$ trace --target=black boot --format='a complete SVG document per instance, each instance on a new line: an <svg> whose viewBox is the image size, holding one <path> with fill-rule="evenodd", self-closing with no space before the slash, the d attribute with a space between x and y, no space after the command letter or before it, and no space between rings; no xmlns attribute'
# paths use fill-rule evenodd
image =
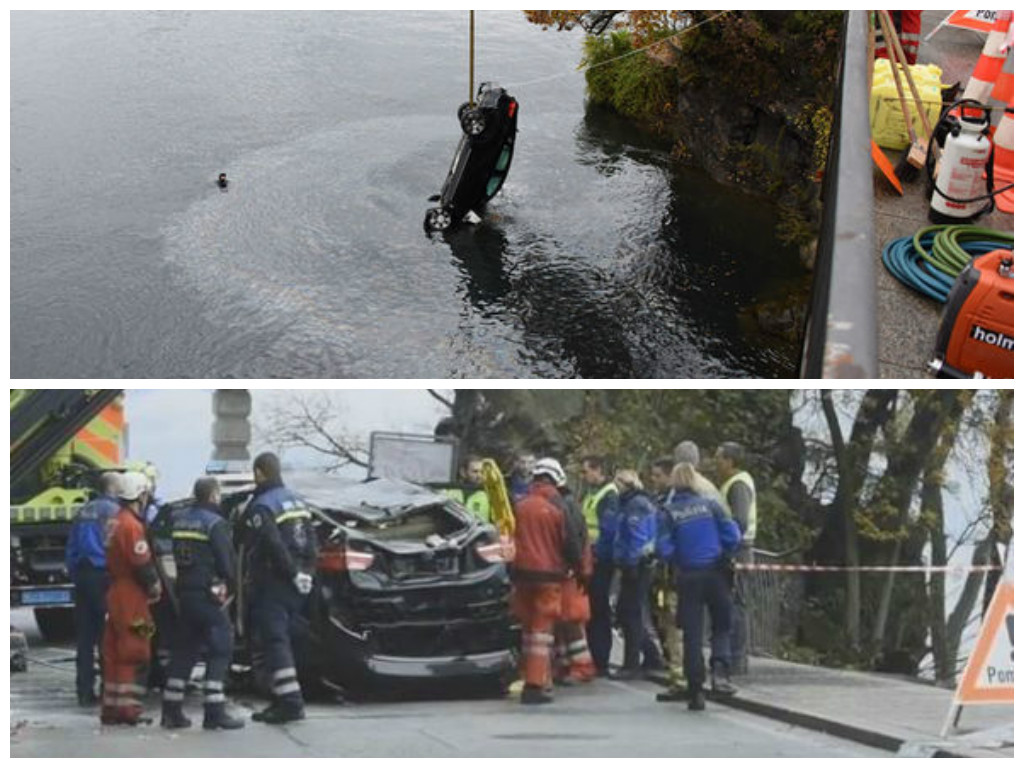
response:
<svg viewBox="0 0 1023 768"><path fill-rule="evenodd" d="M178 729L189 728L192 724L190 719L185 716L180 702L164 702L162 708L161 727L168 729Z"/></svg>
<svg viewBox="0 0 1023 768"><path fill-rule="evenodd" d="M252 720L269 724L281 724L301 720L305 718L304 708L300 705L292 705L276 702L264 710L253 714Z"/></svg>
<svg viewBox="0 0 1023 768"><path fill-rule="evenodd" d="M688 709L691 711L704 711L706 707L705 695L702 688L689 693L689 697Z"/></svg>
<svg viewBox="0 0 1023 768"><path fill-rule="evenodd" d="M526 685L523 689L520 699L520 703L524 705L534 705L550 703L554 700L551 694L539 687Z"/></svg>
<svg viewBox="0 0 1023 768"><path fill-rule="evenodd" d="M226 708L224 704L205 705L204 712L203 728L207 730L215 730L219 729L230 730L243 728L245 724L243 720L231 716L226 712Z"/></svg>
<svg viewBox="0 0 1023 768"><path fill-rule="evenodd" d="M684 701L688 698L685 691L683 688L673 687L675 688L670 688L666 691L659 692L656 696L656 701L661 703L680 702Z"/></svg>

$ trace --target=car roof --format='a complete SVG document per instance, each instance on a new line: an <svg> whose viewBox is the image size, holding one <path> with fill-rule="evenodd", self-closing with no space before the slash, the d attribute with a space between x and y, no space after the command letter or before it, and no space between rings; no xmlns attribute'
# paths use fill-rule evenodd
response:
<svg viewBox="0 0 1023 768"><path fill-rule="evenodd" d="M400 480L384 478L356 481L324 473L295 473L285 479L286 484L303 497L306 501L322 510L348 513L364 519L376 519L403 514L416 509L449 503L449 497L425 487Z"/></svg>

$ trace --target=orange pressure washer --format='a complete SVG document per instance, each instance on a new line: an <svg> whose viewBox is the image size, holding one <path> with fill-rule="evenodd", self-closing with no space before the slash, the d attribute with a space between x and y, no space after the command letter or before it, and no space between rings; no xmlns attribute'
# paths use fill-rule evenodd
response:
<svg viewBox="0 0 1023 768"><path fill-rule="evenodd" d="M1014 292L1013 251L996 250L979 257L961 273L953 287L944 311L935 349L936 358L931 364L932 370L938 378L989 378L1014 379L1013 297Z"/></svg>

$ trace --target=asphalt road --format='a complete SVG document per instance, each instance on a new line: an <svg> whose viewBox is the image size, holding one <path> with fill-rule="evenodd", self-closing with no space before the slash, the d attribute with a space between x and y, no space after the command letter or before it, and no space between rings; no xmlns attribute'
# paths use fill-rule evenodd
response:
<svg viewBox="0 0 1023 768"><path fill-rule="evenodd" d="M689 713L683 705L663 705L653 701L658 686L645 682L598 681L585 687L558 690L555 704L525 709L514 698L467 701L413 701L351 704L319 703L308 705L306 721L285 727L272 727L250 722L244 730L231 733L208 733L195 726L187 731L168 732L157 727L100 727L97 711L79 709L74 700L73 651L42 645L35 639L29 672L11 676L11 757L339 757L419 757L492 756L551 757L588 756L713 757L718 756L823 757L884 756L883 752L711 704L705 713ZM235 700L232 705L240 714L262 705L259 701ZM201 703L191 696L186 706L195 721L201 717ZM154 695L146 707L158 717L159 701Z"/></svg>

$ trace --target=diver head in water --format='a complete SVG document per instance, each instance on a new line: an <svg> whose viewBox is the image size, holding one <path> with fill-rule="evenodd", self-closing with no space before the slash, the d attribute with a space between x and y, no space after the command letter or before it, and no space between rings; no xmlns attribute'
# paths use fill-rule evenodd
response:
<svg viewBox="0 0 1023 768"><path fill-rule="evenodd" d="M220 173L217 182L218 186L222 189L226 189L228 186L228 181L226 173Z"/></svg>

